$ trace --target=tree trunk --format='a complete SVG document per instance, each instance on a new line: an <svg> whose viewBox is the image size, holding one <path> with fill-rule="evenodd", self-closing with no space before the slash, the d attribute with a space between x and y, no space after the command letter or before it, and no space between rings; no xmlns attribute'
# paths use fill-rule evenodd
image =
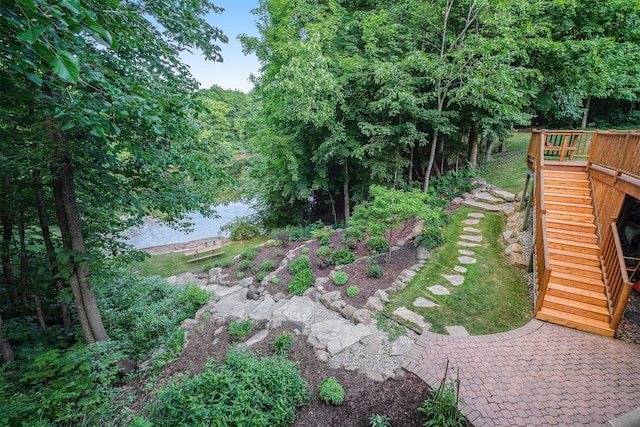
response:
<svg viewBox="0 0 640 427"><path fill-rule="evenodd" d="M2 317L0 313L0 363L8 363L14 361L14 355L10 344L4 335L2 331Z"/></svg>
<svg viewBox="0 0 640 427"><path fill-rule="evenodd" d="M344 164L344 185L343 189L344 205L344 219L347 226L350 220L350 209L349 176L348 161L345 157Z"/></svg>
<svg viewBox="0 0 640 427"><path fill-rule="evenodd" d="M479 134L477 128L477 124L475 121L471 121L468 139L469 146L468 155L468 159L471 166L474 170L477 166L477 162L479 143Z"/></svg>
<svg viewBox="0 0 640 427"><path fill-rule="evenodd" d="M499 152L502 153L506 152L506 138L502 137L501 136L500 141Z"/></svg>
<svg viewBox="0 0 640 427"><path fill-rule="evenodd" d="M42 329L46 329L46 324L44 314L42 307L41 299L34 293L33 295L35 308L36 316L39 325Z"/></svg>
<svg viewBox="0 0 640 427"><path fill-rule="evenodd" d="M413 165L414 155L415 145L411 145L410 156L410 165L408 173L408 181L409 187L412 187L413 176L413 172L414 164Z"/></svg>
<svg viewBox="0 0 640 427"><path fill-rule="evenodd" d="M89 270L84 257L86 253L80 215L77 204L73 179L72 163L65 140L61 136L55 139L61 147L56 147L59 157L52 167L54 198L65 249L69 250L77 259L69 261L68 266L70 274L70 285L73 293L81 327L85 340L89 344L99 341L108 340L108 336L104 327L94 295L89 282Z"/></svg>
<svg viewBox="0 0 640 427"><path fill-rule="evenodd" d="M585 129L587 126L588 117L590 106L591 98L590 96L586 98L584 110L582 118L581 129Z"/></svg>
<svg viewBox="0 0 640 427"><path fill-rule="evenodd" d="M425 173L423 189L425 193L428 191L431 172L433 167L437 146L438 135L438 131L436 128L433 133L429 158L428 165Z"/></svg>
<svg viewBox="0 0 640 427"><path fill-rule="evenodd" d="M51 270L54 277L59 273L56 262L54 246L51 237L48 217L46 213L45 201L42 189L42 183L41 172L38 170L33 170L33 177L36 188L36 196L39 221L44 242ZM56 278L55 284L62 314L63 325L68 329L71 325L71 319L67 303L62 300L62 293L64 289L64 283L60 278Z"/></svg>
<svg viewBox="0 0 640 427"><path fill-rule="evenodd" d="M13 227L10 218L6 215L2 215L2 240L0 250L0 262L2 266L2 270L4 281L11 296L13 304L17 306L20 304L20 299L17 287L15 286L13 270L11 263L10 253L12 233Z"/></svg>
<svg viewBox="0 0 640 427"><path fill-rule="evenodd" d="M487 142L486 154L485 158L487 163L491 161L492 159L492 153L495 143L495 138L491 137L490 136Z"/></svg>

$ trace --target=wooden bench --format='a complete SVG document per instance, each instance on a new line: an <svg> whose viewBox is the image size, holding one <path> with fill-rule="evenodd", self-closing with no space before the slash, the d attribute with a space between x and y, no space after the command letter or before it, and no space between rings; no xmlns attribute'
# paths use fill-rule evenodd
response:
<svg viewBox="0 0 640 427"><path fill-rule="evenodd" d="M200 255L202 252L194 254L192 259L187 260L188 263L194 262L214 257L218 256L225 253L225 251L221 251L219 252L215 252L207 255L201 256Z"/></svg>
<svg viewBox="0 0 640 427"><path fill-rule="evenodd" d="M212 247L198 248L190 250L184 253L186 257L187 256L195 256L211 252L221 247L222 246L214 246Z"/></svg>

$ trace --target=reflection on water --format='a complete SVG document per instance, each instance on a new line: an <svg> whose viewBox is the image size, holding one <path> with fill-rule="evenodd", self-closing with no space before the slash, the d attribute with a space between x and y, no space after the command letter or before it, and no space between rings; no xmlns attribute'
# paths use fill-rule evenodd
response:
<svg viewBox="0 0 640 427"><path fill-rule="evenodd" d="M219 217L215 218L205 218L200 214L195 212L190 215L193 230L189 233L174 229L165 224L153 221L147 222L141 226L128 230L125 234L127 235L126 242L137 249L163 245L179 243L216 236L228 235L228 233L221 233L220 227L238 217L254 214L254 212L247 204L235 202L227 205L213 207Z"/></svg>

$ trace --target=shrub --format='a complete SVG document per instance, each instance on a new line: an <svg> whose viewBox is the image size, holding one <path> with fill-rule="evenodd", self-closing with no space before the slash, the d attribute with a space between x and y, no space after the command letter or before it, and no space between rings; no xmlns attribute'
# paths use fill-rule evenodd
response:
<svg viewBox="0 0 640 427"><path fill-rule="evenodd" d="M328 404L337 405L342 405L344 398L344 389L337 381L334 377L330 377L322 382L319 393L321 400Z"/></svg>
<svg viewBox="0 0 640 427"><path fill-rule="evenodd" d="M294 337L290 332L284 331L278 335L272 342L272 346L276 354L283 356L286 356L290 350L292 346Z"/></svg>
<svg viewBox="0 0 640 427"><path fill-rule="evenodd" d="M261 250L262 249L258 246L250 248L249 248L243 251L240 255L241 258L247 260L253 260Z"/></svg>
<svg viewBox="0 0 640 427"><path fill-rule="evenodd" d="M321 245L328 245L331 237L335 232L330 226L325 226L320 229L310 231L313 238L318 239Z"/></svg>
<svg viewBox="0 0 640 427"><path fill-rule="evenodd" d="M331 252L328 246L321 246L316 253L316 261L317 265L321 268L325 268L329 266L331 263Z"/></svg>
<svg viewBox="0 0 640 427"><path fill-rule="evenodd" d="M280 249L278 249L274 251L273 257L277 259L279 259L283 257L283 251Z"/></svg>
<svg viewBox="0 0 640 427"><path fill-rule="evenodd" d="M377 262L377 258L373 256L367 259L367 273L368 277L378 278L382 277L384 273L382 268Z"/></svg>
<svg viewBox="0 0 640 427"><path fill-rule="evenodd" d="M357 260L357 256L347 248L342 248L335 251L331 256L331 263L337 265L344 265L353 263Z"/></svg>
<svg viewBox="0 0 640 427"><path fill-rule="evenodd" d="M276 277L272 277L271 279L271 283L275 285L278 285L279 283L279 279Z"/></svg>
<svg viewBox="0 0 640 427"><path fill-rule="evenodd" d="M272 233L272 238L277 241L281 243L279 244L284 247L288 247L290 240L290 234L289 230L282 228L281 228L276 230L276 231Z"/></svg>
<svg viewBox="0 0 640 427"><path fill-rule="evenodd" d="M458 171L451 169L439 178L433 180L433 187L438 196L445 198L447 200L451 200L461 195L466 192L473 190L472 178L475 178L475 170L469 167L460 169Z"/></svg>
<svg viewBox="0 0 640 427"><path fill-rule="evenodd" d="M344 232L341 242L350 249L353 250L357 247L357 243L363 239L363 233L358 227L352 227Z"/></svg>
<svg viewBox="0 0 640 427"><path fill-rule="evenodd" d="M391 425L391 418L388 416L384 415L372 414L369 420L369 423L370 427L390 427Z"/></svg>
<svg viewBox="0 0 640 427"><path fill-rule="evenodd" d="M262 282L267 275L269 273L264 272L260 272L256 274L256 279L258 282Z"/></svg>
<svg viewBox="0 0 640 427"><path fill-rule="evenodd" d="M295 276L299 272L305 270L311 270L311 264L308 256L302 255L291 263L289 266L289 273Z"/></svg>
<svg viewBox="0 0 640 427"><path fill-rule="evenodd" d="M308 254L309 250L309 248L308 247L304 247L303 249L302 247L301 253L304 254Z"/></svg>
<svg viewBox="0 0 640 427"><path fill-rule="evenodd" d="M377 236L372 236L368 238L365 244L371 253L383 253L387 251L388 245L387 241L383 237Z"/></svg>
<svg viewBox="0 0 640 427"><path fill-rule="evenodd" d="M426 427L457 427L465 425L465 418L458 408L459 401L456 388L457 381L444 383L444 379L437 391L424 401L422 408L421 406L418 410L426 414L427 418L423 425Z"/></svg>
<svg viewBox="0 0 640 427"><path fill-rule="evenodd" d="M324 227L324 225L321 220L319 220L312 224L306 226L286 227L291 241L295 241L304 240L308 239L312 237L311 232L315 230L318 230Z"/></svg>
<svg viewBox="0 0 640 427"><path fill-rule="evenodd" d="M332 279L335 285L338 286L344 285L348 280L348 274L342 271L335 271L334 275L333 275Z"/></svg>
<svg viewBox="0 0 640 427"><path fill-rule="evenodd" d="M437 247L443 244L444 242L443 230L442 227L426 227L420 234L416 240L421 245L429 249Z"/></svg>
<svg viewBox="0 0 640 427"><path fill-rule="evenodd" d="M239 279L243 279L245 277L245 273L241 271L242 272L238 272L236 276L238 280Z"/></svg>
<svg viewBox="0 0 640 427"><path fill-rule="evenodd" d="M288 292L295 295L302 295L314 282L315 278L312 271L310 269L306 269L298 272L295 276L293 280L288 286Z"/></svg>
<svg viewBox="0 0 640 427"><path fill-rule="evenodd" d="M238 263L238 267L240 270L244 270L251 269L252 267L252 262L246 259L243 260L242 260Z"/></svg>
<svg viewBox="0 0 640 427"><path fill-rule="evenodd" d="M187 285L179 295L177 299L179 303L186 307L188 312L196 311L206 304L213 295L213 294L208 292L203 289L193 285Z"/></svg>
<svg viewBox="0 0 640 427"><path fill-rule="evenodd" d="M180 380L158 393L158 403L152 407L148 418L154 425L240 425L260 427L281 426L291 425L295 418L295 409L306 402L310 395L306 384L295 367L294 363L280 356L259 358L256 353L241 351L233 347L228 353L224 364L211 360L205 365L205 371L191 378L185 375Z"/></svg>
<svg viewBox="0 0 640 427"><path fill-rule="evenodd" d="M229 232L231 240L237 241L242 240L247 240L256 237L260 235L260 229L256 223L257 221L249 217L239 217L220 227L220 231L225 232Z"/></svg>
<svg viewBox="0 0 640 427"><path fill-rule="evenodd" d="M359 295L360 291L360 289L356 286L349 286L346 291L347 296L352 297Z"/></svg>
<svg viewBox="0 0 640 427"><path fill-rule="evenodd" d="M265 260L261 265L261 270L265 272L267 272L271 271L275 268L275 264L273 261L269 260Z"/></svg>
<svg viewBox="0 0 640 427"><path fill-rule="evenodd" d="M229 258L229 259L217 261L207 265L202 269L204 270L208 270L212 268L227 268L232 266L234 261L232 260L234 259Z"/></svg>
<svg viewBox="0 0 640 427"><path fill-rule="evenodd" d="M241 340L250 333L253 327L253 322L249 319L242 320L237 320L230 323L228 330L229 334L233 336L237 340Z"/></svg>

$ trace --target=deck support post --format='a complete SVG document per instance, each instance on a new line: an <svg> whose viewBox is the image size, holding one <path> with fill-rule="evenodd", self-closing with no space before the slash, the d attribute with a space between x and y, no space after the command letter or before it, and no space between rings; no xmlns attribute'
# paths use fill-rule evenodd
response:
<svg viewBox="0 0 640 427"><path fill-rule="evenodd" d="M522 193L522 198L520 202L519 212L520 211L522 211L525 201L528 187L530 179L530 174L528 169L527 173L524 189Z"/></svg>
<svg viewBox="0 0 640 427"><path fill-rule="evenodd" d="M533 204L534 190L535 182L531 187L530 193L529 195L529 199L527 203L525 213L522 227L521 231L525 231L527 229L529 218L531 211L531 207ZM523 198L524 200L524 196L523 194Z"/></svg>

